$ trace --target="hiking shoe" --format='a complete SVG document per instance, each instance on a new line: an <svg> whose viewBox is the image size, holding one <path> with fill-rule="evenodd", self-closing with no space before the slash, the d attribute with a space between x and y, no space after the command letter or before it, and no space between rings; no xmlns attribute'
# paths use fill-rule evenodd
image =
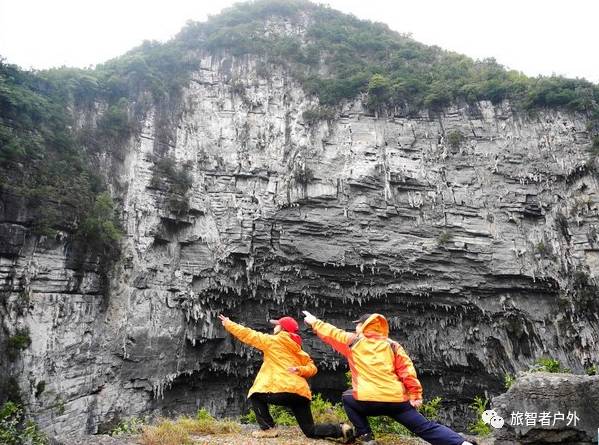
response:
<svg viewBox="0 0 599 445"><path fill-rule="evenodd" d="M348 444L354 443L355 439L355 433L354 429L352 425L346 423L342 423L341 426L341 430L343 439L343 443Z"/></svg>
<svg viewBox="0 0 599 445"><path fill-rule="evenodd" d="M251 433L252 437L257 438L273 438L278 437L279 434L277 429L275 428L270 428L266 430L262 430L254 431Z"/></svg>
<svg viewBox="0 0 599 445"><path fill-rule="evenodd" d="M379 445L377 441L374 438L372 434L364 434L356 438L357 442L362 445Z"/></svg>

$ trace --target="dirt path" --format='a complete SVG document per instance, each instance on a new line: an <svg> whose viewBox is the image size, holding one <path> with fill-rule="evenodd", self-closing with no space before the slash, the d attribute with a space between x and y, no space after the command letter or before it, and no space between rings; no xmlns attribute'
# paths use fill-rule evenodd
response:
<svg viewBox="0 0 599 445"><path fill-rule="evenodd" d="M315 440L306 438L297 427L280 427L280 437L267 439L256 439L251 437L251 431L255 430L255 427L247 427L243 432L239 433L219 435L192 436L195 445L332 445L339 442L331 440ZM114 437L103 435L97 435L95 436L88 436L60 442L65 445L141 445L140 437ZM381 438L380 445L422 445L427 443L416 438L409 438Z"/></svg>
<svg viewBox="0 0 599 445"><path fill-rule="evenodd" d="M251 437L251 431L229 435L194 437L196 444L201 445L332 445L340 442L333 440L316 440L306 438L298 428L293 427L287 428L280 428L280 436L276 438L266 439L256 439ZM416 438L393 438L393 440L386 440L382 437L381 445L425 445L428 443Z"/></svg>

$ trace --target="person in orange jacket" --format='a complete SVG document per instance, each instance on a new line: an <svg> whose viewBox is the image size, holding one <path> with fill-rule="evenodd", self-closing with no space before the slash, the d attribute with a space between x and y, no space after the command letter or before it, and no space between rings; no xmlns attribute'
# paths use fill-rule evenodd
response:
<svg viewBox="0 0 599 445"><path fill-rule="evenodd" d="M446 426L428 420L416 410L422 405L422 388L411 360L400 344L388 338L389 328L386 318L379 314L366 314L356 321L356 333L346 332L320 320L307 311L303 311L306 322L321 339L347 358L352 376L352 389L343 393L342 399L345 411L356 429L356 435L363 444L376 445L368 420L369 416L388 416L403 424L412 432L433 445L473 445L461 436Z"/></svg>
<svg viewBox="0 0 599 445"><path fill-rule="evenodd" d="M225 329L239 340L263 352L263 363L247 396L251 403L261 430L253 433L253 437L277 437L278 433L273 419L268 408L269 404L288 407L294 415L303 433L310 438L343 438L346 443L352 441L354 436L352 427L348 424L315 424L310 407L312 394L306 379L316 374L317 369L309 355L301 348L302 340L297 333L299 329L298 323L291 317L283 317L277 320L269 320L275 327L272 335L261 333L236 323L223 315L218 315Z"/></svg>

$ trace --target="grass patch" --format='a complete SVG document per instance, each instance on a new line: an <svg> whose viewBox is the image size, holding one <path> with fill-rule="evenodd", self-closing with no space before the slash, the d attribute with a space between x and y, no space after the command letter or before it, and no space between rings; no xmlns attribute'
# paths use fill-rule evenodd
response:
<svg viewBox="0 0 599 445"><path fill-rule="evenodd" d="M486 436L490 435L492 431L491 426L485 423L482 418L482 415L487 408L489 402L487 399L480 396L476 396L472 404L470 405L471 409L475 412L477 420L469 425L468 428L469 432L481 436Z"/></svg>
<svg viewBox="0 0 599 445"><path fill-rule="evenodd" d="M174 420L162 419L155 425L141 426L141 432L140 443L143 445L185 445L193 443L191 435L218 434L227 434L241 432L241 427L238 422L231 420L220 420L213 417L207 410L202 408L200 409L195 417L183 416Z"/></svg>
<svg viewBox="0 0 599 445"><path fill-rule="evenodd" d="M148 426L143 428L140 440L142 445L187 445L192 443L189 433L180 425L173 421L169 420L165 420L154 426Z"/></svg>
<svg viewBox="0 0 599 445"><path fill-rule="evenodd" d="M516 379L516 378L514 375L507 373L504 376L504 388L507 390L509 390L514 383Z"/></svg>
<svg viewBox="0 0 599 445"><path fill-rule="evenodd" d="M109 434L114 437L136 435L142 432L143 427L147 424L147 419L144 419L136 417L131 417L133 418L124 419L119 422L116 427L111 430Z"/></svg>
<svg viewBox="0 0 599 445"><path fill-rule="evenodd" d="M311 408L315 423L336 423L347 422L348 419L341 403L334 404L322 398L321 394L317 394L312 398Z"/></svg>
<svg viewBox="0 0 599 445"><path fill-rule="evenodd" d="M206 409L202 408L198 412L195 419L189 418L182 418L183 424L187 431L191 433L220 434L227 434L241 431L238 423L232 420L220 420L213 417Z"/></svg>
<svg viewBox="0 0 599 445"><path fill-rule="evenodd" d="M560 361L552 358L541 358L536 361L534 366L531 369L531 371L536 372L561 373L571 373L571 368L563 367Z"/></svg>

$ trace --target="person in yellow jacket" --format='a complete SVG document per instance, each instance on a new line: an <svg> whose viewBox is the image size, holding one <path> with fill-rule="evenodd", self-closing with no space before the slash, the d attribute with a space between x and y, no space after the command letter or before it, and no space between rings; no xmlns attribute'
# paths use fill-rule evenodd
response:
<svg viewBox="0 0 599 445"><path fill-rule="evenodd" d="M373 445L377 443L374 439L368 420L369 416L388 416L403 424L412 432L433 445L473 445L461 436L446 426L428 420L416 410L422 405L422 387L418 379L413 363L400 344L388 338L389 328L386 318L379 314L367 314L354 321L356 325L355 333L346 332L318 319L307 311L303 311L305 316L304 320L322 340L347 358L352 376L352 389L345 392L342 397L344 408L350 420L356 429L356 435L363 444Z"/></svg>
<svg viewBox="0 0 599 445"><path fill-rule="evenodd" d="M317 369L309 355L301 348L302 340L297 333L299 329L298 323L291 317L283 317L277 320L269 320L275 325L273 335L261 333L236 323L223 315L218 315L225 329L242 342L260 350L264 354L263 363L248 394L252 407L261 430L253 433L254 437L277 437L278 433L273 419L268 408L269 404L288 407L294 415L303 433L309 438L342 438L347 442L354 440L353 428L348 424L315 424L310 407L312 394L306 379L316 374Z"/></svg>

